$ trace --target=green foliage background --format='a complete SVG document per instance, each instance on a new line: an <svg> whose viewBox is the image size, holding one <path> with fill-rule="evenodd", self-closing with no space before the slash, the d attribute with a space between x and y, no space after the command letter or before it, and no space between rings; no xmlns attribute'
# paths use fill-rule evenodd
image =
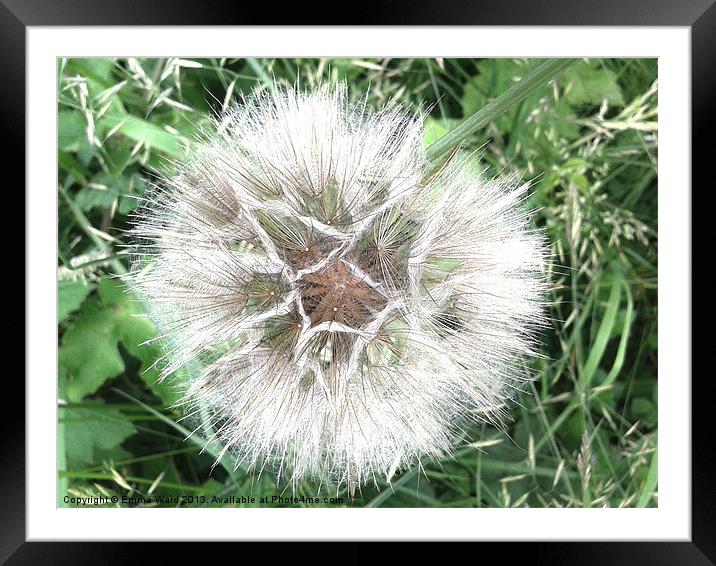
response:
<svg viewBox="0 0 716 566"><path fill-rule="evenodd" d="M457 442L454 455L440 462L426 462L378 487L366 486L352 499L340 490L344 506L534 506L538 507L657 506L657 60L582 60L553 82L493 120L488 127L463 142L467 148L481 148L490 174L515 172L533 183L529 205L540 209L535 221L546 229L554 253L551 328L542 336L544 359L536 362L536 379L512 408L513 420L500 430L487 426L474 427ZM171 505L212 506L211 497L291 495L266 471L258 477L226 462L212 469L214 446L200 454L203 442L176 423L181 414L168 407L178 399L170 386L156 383L157 372L150 367L160 353L155 345L139 345L156 334L151 323L140 316L143 306L123 291L115 276L127 270L121 238L149 178L172 167L192 146L194 132L209 126L207 113L217 112L257 85L266 88L272 79L309 88L326 80L346 80L352 92L378 105L396 97L412 108L427 108L426 144L436 140L540 64L540 60L487 59L270 59L64 59L58 60L59 122L58 224L59 450L59 506L65 505L64 496L200 495L207 498ZM298 485L295 496L336 495L335 488L308 482Z"/></svg>

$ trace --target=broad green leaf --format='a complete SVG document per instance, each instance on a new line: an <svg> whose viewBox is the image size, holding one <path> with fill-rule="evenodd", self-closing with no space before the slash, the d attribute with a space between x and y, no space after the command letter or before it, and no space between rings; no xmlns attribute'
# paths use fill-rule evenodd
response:
<svg viewBox="0 0 716 566"><path fill-rule="evenodd" d="M141 343L155 336L155 327L148 319L134 315L142 314L142 309L123 288L119 281L112 279L103 279L99 284L97 295L84 304L73 325L65 334L58 358L68 374L64 392L68 401L76 402L93 393L109 379L122 373L126 366L118 348L121 341L128 352L142 361L141 373L151 387L158 376L156 370L145 371L159 356L158 347L140 347ZM165 384L161 390L167 389Z"/></svg>
<svg viewBox="0 0 716 566"><path fill-rule="evenodd" d="M111 76L114 65L114 60L110 58L69 58L65 69L64 76L73 76L78 75L83 77L90 78L104 85L103 88L108 88L114 84Z"/></svg>
<svg viewBox="0 0 716 566"><path fill-rule="evenodd" d="M639 420L649 427L656 425L657 419L657 409L651 400L641 397L636 397L631 404L631 411L634 418Z"/></svg>
<svg viewBox="0 0 716 566"><path fill-rule="evenodd" d="M66 464L69 469L77 470L95 464L99 464L103 458L112 457L118 458L125 456L125 451L120 449L121 442L138 431L121 411L99 402L81 407L59 407L59 415L60 433L63 438Z"/></svg>
<svg viewBox="0 0 716 566"><path fill-rule="evenodd" d="M137 197L141 196L145 193L146 185L145 181L139 174L135 173L130 176L123 176L122 180L124 184L121 189L121 195L119 207L119 214L127 214L136 208L140 202Z"/></svg>
<svg viewBox="0 0 716 566"><path fill-rule="evenodd" d="M81 163L70 153L63 151L58 151L58 163L60 169L68 174L64 181L63 186L68 189L76 180L83 184L87 184L87 180L91 175L85 166Z"/></svg>
<svg viewBox="0 0 716 566"><path fill-rule="evenodd" d="M140 375L151 390L163 400L166 405L172 405L181 398L185 383L190 375L182 368L170 377L160 382L160 371L154 365L157 360L163 356L164 352L159 342L143 343L156 337L157 333L156 327L145 315L144 308L132 295L125 293L123 285L115 280L106 279L105 297L109 300L123 304L130 315L123 318L120 327L122 341L125 347L130 354L141 361Z"/></svg>
<svg viewBox="0 0 716 566"><path fill-rule="evenodd" d="M118 127L118 132L137 142L142 142L151 148L158 150L173 158L180 158L184 157L185 153L180 144L178 136L174 135L157 125L141 118L130 115L123 115L116 113L105 117L102 121L109 129Z"/></svg>
<svg viewBox="0 0 716 566"><path fill-rule="evenodd" d="M67 371L67 378L65 392L68 401L75 402L79 401L89 394L93 393L109 379L123 372L125 366L117 346L121 339L120 322L129 314L123 305L108 301L103 295L108 280L103 280L100 284L100 294L85 303L75 320L74 324L65 334L59 352L59 361Z"/></svg>
<svg viewBox="0 0 716 566"><path fill-rule="evenodd" d="M624 106L623 96L614 72L601 66L600 62L588 61L583 61L565 73L559 83L564 86L567 100L572 106L589 105L599 105L605 100L612 106Z"/></svg>
<svg viewBox="0 0 716 566"><path fill-rule="evenodd" d="M111 208L120 196L116 186L114 184L106 185L102 184L102 176L97 176L93 185L80 189L75 196L75 202L83 211L87 212L95 208L104 209Z"/></svg>
<svg viewBox="0 0 716 566"><path fill-rule="evenodd" d="M79 280L64 280L58 282L58 322L64 322L71 313L80 307L93 288L87 281Z"/></svg>
<svg viewBox="0 0 716 566"><path fill-rule="evenodd" d="M81 149L89 145L86 131L87 129L87 120L83 113L75 110L69 111L60 111L58 114L58 141L59 149L68 152L77 152Z"/></svg>
<svg viewBox="0 0 716 566"><path fill-rule="evenodd" d="M122 215L134 209L139 203L136 197L143 194L146 184L139 174L122 174L117 176L107 173L96 175L92 185L81 188L74 197L75 203L85 212L98 208L103 209L110 208L119 202L118 211Z"/></svg>

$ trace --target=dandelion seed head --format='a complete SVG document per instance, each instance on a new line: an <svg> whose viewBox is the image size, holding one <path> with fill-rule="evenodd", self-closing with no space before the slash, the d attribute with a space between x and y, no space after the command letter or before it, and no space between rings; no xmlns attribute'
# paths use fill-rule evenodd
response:
<svg viewBox="0 0 716 566"><path fill-rule="evenodd" d="M260 470L267 465L295 481L307 476L325 478L351 486L386 478L424 458L439 458L450 452L456 434L469 420L498 420L514 390L529 376L523 361L536 353L535 331L543 320L546 248L543 236L533 228L524 201L528 187L511 179L487 179L470 155L456 154L436 172L425 159L422 118L393 103L379 110L349 99L344 84L304 93L296 89L255 92L221 116L177 174L160 182L138 215L133 231L135 263L127 281L145 300L162 334L166 354L158 363L166 380L183 368L192 375L181 403L187 415L200 421L202 430L240 463Z"/></svg>

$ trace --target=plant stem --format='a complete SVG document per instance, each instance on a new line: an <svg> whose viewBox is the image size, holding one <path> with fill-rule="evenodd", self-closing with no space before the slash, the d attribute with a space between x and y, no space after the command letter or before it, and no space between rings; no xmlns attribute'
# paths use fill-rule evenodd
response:
<svg viewBox="0 0 716 566"><path fill-rule="evenodd" d="M560 58L547 60L521 80L438 140L431 144L426 151L428 159L435 160L462 143L466 138L486 125L513 105L518 103L526 98L535 91L544 86L578 61L578 59Z"/></svg>

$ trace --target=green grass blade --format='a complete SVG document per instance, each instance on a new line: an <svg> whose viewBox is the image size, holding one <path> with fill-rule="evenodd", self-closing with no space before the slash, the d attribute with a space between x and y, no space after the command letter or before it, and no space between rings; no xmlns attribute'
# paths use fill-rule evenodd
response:
<svg viewBox="0 0 716 566"><path fill-rule="evenodd" d="M82 211L62 186L59 186L58 189L60 194L66 202L79 226L102 253L109 256L113 255L111 247L97 235L95 229ZM124 274L128 271L119 260L110 258L109 262L115 273L120 275Z"/></svg>
<svg viewBox="0 0 716 566"><path fill-rule="evenodd" d="M132 396L114 387L112 389L117 393L141 407L149 413L179 432L187 439L196 444L216 459L219 457L221 450L215 443L209 443L203 438L180 425L172 419ZM232 458L229 454L225 454L218 462L229 474L232 478L236 473L237 469Z"/></svg>
<svg viewBox="0 0 716 566"><path fill-rule="evenodd" d="M408 471L402 476L394 482L386 487L375 497L364 506L367 508L371 508L380 507L387 499L396 494L394 490L402 486L412 479L418 471L417 467L412 468L414 469Z"/></svg>
<svg viewBox="0 0 716 566"><path fill-rule="evenodd" d="M257 59L253 58L247 58L246 61L250 68L253 70L260 82L271 89L275 88L274 87L274 82L268 74L261 63Z"/></svg>
<svg viewBox="0 0 716 566"><path fill-rule="evenodd" d="M580 375L580 383L584 391L589 386L602 358L611 335L616 319L621 299L621 294L623 283L621 277L615 277L610 290L607 307L597 333L594 343L591 348L589 355Z"/></svg>
<svg viewBox="0 0 716 566"><path fill-rule="evenodd" d="M624 289L626 293L627 301L627 306L619 345L613 366L602 384L603 385L610 385L616 378L622 369L624 362L628 343L631 331L632 320L634 308L634 300L630 289L628 285L624 282Z"/></svg>
<svg viewBox="0 0 716 566"><path fill-rule="evenodd" d="M96 480L117 481L117 476L110 473L88 472L60 471L58 476L62 479L66 478ZM186 484L179 484L168 482L162 482L161 485L163 488L172 489L180 492L199 493L204 489L199 486L194 486ZM126 481L146 485L151 485L156 480L133 476L126 476L121 478Z"/></svg>
<svg viewBox="0 0 716 566"><path fill-rule="evenodd" d="M440 139L432 143L426 150L428 159L435 160L462 143L469 136L485 126L512 106L523 100L535 91L544 86L578 61L576 59L560 58L546 61L528 75L463 122Z"/></svg>
<svg viewBox="0 0 716 566"><path fill-rule="evenodd" d="M637 507L641 508L646 507L650 500L657 485L658 475L658 447L654 452L651 461L650 466L642 492L637 503Z"/></svg>

